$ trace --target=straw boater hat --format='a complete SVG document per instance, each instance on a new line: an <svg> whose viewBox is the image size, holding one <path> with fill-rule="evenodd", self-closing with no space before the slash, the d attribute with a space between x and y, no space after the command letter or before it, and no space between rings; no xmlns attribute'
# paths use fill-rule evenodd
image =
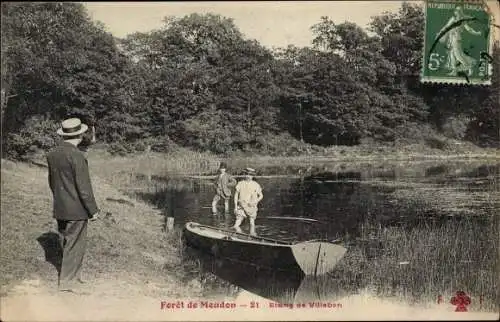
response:
<svg viewBox="0 0 500 322"><path fill-rule="evenodd" d="M86 124L82 123L80 119L78 118L69 118L71 119L67 119L62 122L62 127L57 130L57 134L64 137L71 137L79 135L84 133L88 130L88 126Z"/></svg>
<svg viewBox="0 0 500 322"><path fill-rule="evenodd" d="M244 174L249 175L255 175L256 171L255 169L251 168L248 168L244 169Z"/></svg>

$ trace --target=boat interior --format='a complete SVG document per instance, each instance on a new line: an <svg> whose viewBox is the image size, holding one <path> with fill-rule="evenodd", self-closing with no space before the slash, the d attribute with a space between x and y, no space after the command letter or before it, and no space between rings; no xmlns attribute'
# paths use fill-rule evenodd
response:
<svg viewBox="0 0 500 322"><path fill-rule="evenodd" d="M254 236L247 234L215 227L200 224L191 222L186 225L186 228L197 234L210 238L224 240L236 241L240 242L266 244L264 245L283 246L289 246L294 244L292 243L286 242L263 237Z"/></svg>

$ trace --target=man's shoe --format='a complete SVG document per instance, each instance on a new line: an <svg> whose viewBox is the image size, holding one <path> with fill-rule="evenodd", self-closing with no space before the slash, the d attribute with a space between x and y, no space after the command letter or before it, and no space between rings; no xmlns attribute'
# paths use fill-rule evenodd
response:
<svg viewBox="0 0 500 322"><path fill-rule="evenodd" d="M59 291L60 292L75 293L73 289L69 288L59 288L58 292Z"/></svg>
<svg viewBox="0 0 500 322"><path fill-rule="evenodd" d="M81 284L87 284L87 281L80 278L79 278L75 280L77 281L77 282Z"/></svg>
<svg viewBox="0 0 500 322"><path fill-rule="evenodd" d="M66 288L62 289L59 289L59 292L75 294L76 295L90 295L90 293L85 291L72 289L70 288Z"/></svg>

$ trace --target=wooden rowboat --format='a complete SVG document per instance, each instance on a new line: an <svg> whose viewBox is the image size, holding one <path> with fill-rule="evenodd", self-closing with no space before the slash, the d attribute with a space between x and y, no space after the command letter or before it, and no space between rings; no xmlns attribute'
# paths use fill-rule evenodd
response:
<svg viewBox="0 0 500 322"><path fill-rule="evenodd" d="M185 224L184 235L187 244L221 258L226 258L258 266L287 271L291 270L295 271L300 270L306 275L322 275L331 272L344 255L347 249L339 245L328 242L318 241L309 241L294 243L240 233L233 231L192 222Z"/></svg>

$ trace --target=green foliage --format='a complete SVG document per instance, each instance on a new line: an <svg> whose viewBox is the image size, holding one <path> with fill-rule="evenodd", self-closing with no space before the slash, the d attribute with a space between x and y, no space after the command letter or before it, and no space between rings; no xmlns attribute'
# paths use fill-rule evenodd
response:
<svg viewBox="0 0 500 322"><path fill-rule="evenodd" d="M46 116L55 121L71 116L77 116L90 125L96 125L98 136L109 141L134 139L141 135L141 131L133 126L138 121L134 113L135 103L132 95L134 91L134 79L130 71L132 67L127 58L117 50L113 37L96 24L91 21L82 5L74 3L10 3L2 4L2 19L5 23L2 29L2 65L6 67L2 74L2 91L7 99L2 101L3 125L4 133L19 133L27 117L36 116Z"/></svg>
<svg viewBox="0 0 500 322"><path fill-rule="evenodd" d="M209 150L218 153L226 153L231 151L233 145L237 144L241 141L246 141L244 137L245 133L240 131L233 131L234 129L238 130L239 127L232 126L231 122L226 118L223 112L219 111L212 111L214 112L200 113L197 117L188 119L182 123L182 128L184 135L185 144L201 151Z"/></svg>
<svg viewBox="0 0 500 322"><path fill-rule="evenodd" d="M347 144L351 145L358 144L363 138L372 138L378 141L393 141L395 137L394 128L408 121L425 121L427 106L423 101L403 87L396 85L396 64L383 56L382 44L378 37L371 37L359 27L351 23L336 24L324 16L321 22L313 26L315 49L298 49L292 47L281 53L289 74L284 77L286 89L281 97L283 105L282 116L291 133L310 143L325 145Z"/></svg>
<svg viewBox="0 0 500 322"><path fill-rule="evenodd" d="M469 125L467 130L466 137L480 146L487 146L500 147L500 61L500 49L498 42L497 45L494 49L493 54L493 67L492 84L490 87L477 89L480 99L473 104L469 110L469 114L472 118L472 122Z"/></svg>
<svg viewBox="0 0 500 322"><path fill-rule="evenodd" d="M424 14L421 6L414 4L404 2L397 13L385 13L381 15L373 17L370 26L370 30L375 33L381 44L383 56L396 65L396 75L398 80L403 83L418 84L418 77L420 72L421 60L422 56L421 52L423 44Z"/></svg>
<svg viewBox="0 0 500 322"><path fill-rule="evenodd" d="M311 152L317 151L318 148L306 143L303 143L297 140L292 136L288 133L284 132L277 135L271 134L264 135L257 138L255 143L253 147L253 152L260 153L265 155L278 156L298 156L313 153Z"/></svg>
<svg viewBox="0 0 500 322"><path fill-rule="evenodd" d="M457 115L449 118L442 126L443 131L443 135L452 139L461 140L465 138L466 132L468 127L470 123L470 118L466 116L461 115Z"/></svg>
<svg viewBox="0 0 500 322"><path fill-rule="evenodd" d="M420 85L419 78L424 17L421 7L405 2L397 13L386 13L373 17L370 26L371 35L352 22L336 23L324 16L311 28L314 35L312 48L291 46L271 51L254 40L245 39L232 20L215 14L192 14L181 18L167 17L161 29L127 35L124 39L116 39L91 20L83 5L76 3L11 3L2 3L2 119L4 152L15 158L23 157L32 149L49 149L49 131L62 119L75 115L96 128L98 142L106 143L112 153L124 154L135 151L173 151L183 146L198 150L226 154L239 152L292 155L310 152L315 146L354 145L369 141L375 143L415 143L434 142L431 134L437 129L454 138L466 138L482 145L498 145L498 118L490 117L498 114L498 55L494 63L493 86L487 88Z"/></svg>
<svg viewBox="0 0 500 322"><path fill-rule="evenodd" d="M271 53L254 41L244 40L241 34L230 19L210 14L202 16L194 14L180 19L166 18L164 28L147 33L137 33L129 36L121 42L127 55L135 60L143 68L143 72L154 81L148 84L149 110L150 119L149 130L152 135L166 135L172 138L176 143L193 147L200 150L208 150L223 153L242 148L262 132L275 128L275 109L269 108L275 99L277 90L268 66L272 61Z"/></svg>
<svg viewBox="0 0 500 322"><path fill-rule="evenodd" d="M17 133L9 133L5 140L4 151L11 159L20 159L27 158L38 153L40 151L45 151L53 147L60 139L56 133L58 125L52 120L42 116L35 115L26 120L25 122Z"/></svg>

